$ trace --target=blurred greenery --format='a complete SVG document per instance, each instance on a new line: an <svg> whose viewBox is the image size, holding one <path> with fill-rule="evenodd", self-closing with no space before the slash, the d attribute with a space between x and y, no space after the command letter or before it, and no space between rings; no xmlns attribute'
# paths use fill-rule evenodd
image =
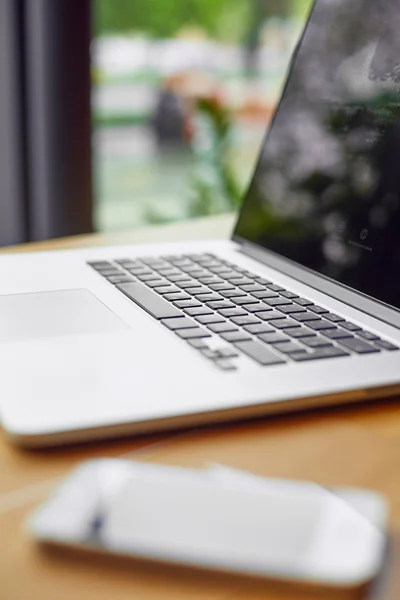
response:
<svg viewBox="0 0 400 600"><path fill-rule="evenodd" d="M118 32L141 31L155 37L173 37L184 26L191 26L200 27L211 36L219 36L226 26L228 30L240 28L241 23L246 22L246 15L251 11L251 3L247 0L234 0L236 10L232 10L232 0L95 0L94 9L94 36Z"/></svg>
<svg viewBox="0 0 400 600"><path fill-rule="evenodd" d="M155 37L173 37L181 30L183 26L201 28L207 34L227 42L240 43L244 41L254 15L263 18L276 15L304 18L310 6L311 0L94 0L93 9L93 31L94 37L115 33L142 32Z"/></svg>
<svg viewBox="0 0 400 600"><path fill-rule="evenodd" d="M249 57L245 74L253 75L251 58L259 43L265 21L270 17L277 17L281 20L282 29L286 28L285 18L304 20L313 0L93 0L93 37L143 34L152 38L173 38L180 34L205 35L225 43L246 46ZM241 204L242 187L232 159L236 151L232 142L234 127L233 116L226 108L207 100L199 100L196 104L196 114L206 127L209 135L210 146L208 152L199 151L192 147L193 166L188 184L189 190L186 217L219 213L237 209ZM134 114L129 109L113 114L98 113L94 106L93 121L96 128L112 129L118 127L148 124L149 115L146 107ZM155 88L161 85L161 75L156 68L149 68L144 71L116 73L112 75L112 86L121 85L121 91L125 85L151 86ZM174 214L150 201L144 211L143 218L146 223L158 223L176 219ZM111 78L96 65L92 64L93 83L108 86ZM113 181L112 196L124 195L118 191L121 186L118 170ZM235 72L219 73L220 81L232 78L234 84L239 74Z"/></svg>
<svg viewBox="0 0 400 600"><path fill-rule="evenodd" d="M196 108L199 116L208 130L209 140L209 150L197 153L197 168L192 179L192 186L193 196L191 206L192 216L205 216L237 209L241 202L241 189L236 176L229 161L229 156L231 152L232 126L232 116L228 109L213 99L201 98L196 101Z"/></svg>

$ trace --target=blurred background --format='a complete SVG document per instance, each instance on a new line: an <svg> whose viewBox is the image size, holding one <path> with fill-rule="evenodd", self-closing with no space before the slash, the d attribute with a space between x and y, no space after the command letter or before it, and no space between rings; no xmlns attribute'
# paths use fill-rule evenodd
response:
<svg viewBox="0 0 400 600"><path fill-rule="evenodd" d="M0 245L92 231L111 231L236 210L249 180L267 127L280 94L289 62L311 5L311 0L91 0L3 0L0 4L0 166Z"/></svg>
<svg viewBox="0 0 400 600"><path fill-rule="evenodd" d="M104 230L177 220L235 209L250 178L262 139L280 93L286 70L310 5L310 0L93 0L93 41L91 46L94 174L95 178L95 223L98 230Z"/></svg>

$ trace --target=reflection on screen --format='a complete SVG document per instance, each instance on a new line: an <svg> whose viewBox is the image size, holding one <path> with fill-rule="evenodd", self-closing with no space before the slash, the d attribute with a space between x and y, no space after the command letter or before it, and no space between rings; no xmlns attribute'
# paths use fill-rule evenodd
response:
<svg viewBox="0 0 400 600"><path fill-rule="evenodd" d="M312 13L274 121L267 138L235 232L237 236L256 243L393 306L400 307L400 4L393 0L317 0Z"/></svg>

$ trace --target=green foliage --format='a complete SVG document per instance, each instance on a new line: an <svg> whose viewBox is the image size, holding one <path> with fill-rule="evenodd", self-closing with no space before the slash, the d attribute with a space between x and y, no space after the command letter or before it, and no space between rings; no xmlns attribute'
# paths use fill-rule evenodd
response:
<svg viewBox="0 0 400 600"><path fill-rule="evenodd" d="M210 150L205 153L195 154L195 160L198 164L191 182L193 196L191 204L191 209L195 215L210 215L233 210L239 207L241 202L241 194L240 187L229 161L231 146L231 135L232 131L231 115L227 109L212 99L201 98L197 100L196 108L202 120L207 124L208 134L210 138Z"/></svg>
<svg viewBox="0 0 400 600"><path fill-rule="evenodd" d="M95 0L93 11L94 16L93 31L95 37L104 34L117 32L141 31L157 37L172 37L184 26L188 25L201 26L209 35L218 35L223 28L224 22L234 24L236 29L240 29L241 21L252 0ZM236 19L229 16L236 13Z"/></svg>
<svg viewBox="0 0 400 600"><path fill-rule="evenodd" d="M290 0L290 14L300 19L306 19L313 4L313 0Z"/></svg>

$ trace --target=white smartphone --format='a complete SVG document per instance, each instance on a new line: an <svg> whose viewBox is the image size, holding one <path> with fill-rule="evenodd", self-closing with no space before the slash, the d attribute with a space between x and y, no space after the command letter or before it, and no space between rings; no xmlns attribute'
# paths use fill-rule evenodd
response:
<svg viewBox="0 0 400 600"><path fill-rule="evenodd" d="M200 471L119 460L98 460L85 463L72 473L30 519L28 525L31 534L40 542L78 547L185 565L302 583L349 588L361 586L372 580L381 569L386 543L385 533L387 513L385 501L380 495L368 491L345 489L326 489L316 484L266 479L231 469L214 466L208 470Z"/></svg>

